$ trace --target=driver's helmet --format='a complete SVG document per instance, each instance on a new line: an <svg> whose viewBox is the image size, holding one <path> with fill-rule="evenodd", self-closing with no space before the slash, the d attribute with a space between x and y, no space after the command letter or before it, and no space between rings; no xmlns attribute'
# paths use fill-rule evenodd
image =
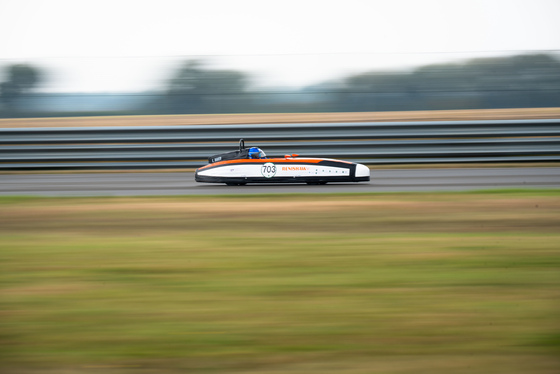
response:
<svg viewBox="0 0 560 374"><path fill-rule="evenodd" d="M260 148L256 147L252 147L251 149L250 147L248 154L249 154L249 158L254 159L261 159L266 158L266 156L265 154Z"/></svg>

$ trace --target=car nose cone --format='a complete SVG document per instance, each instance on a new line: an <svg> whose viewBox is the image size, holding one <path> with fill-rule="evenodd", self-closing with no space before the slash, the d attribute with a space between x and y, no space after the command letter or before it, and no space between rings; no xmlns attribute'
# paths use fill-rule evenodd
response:
<svg viewBox="0 0 560 374"><path fill-rule="evenodd" d="M357 164L356 169L356 177L370 177L370 169L366 166L362 164Z"/></svg>

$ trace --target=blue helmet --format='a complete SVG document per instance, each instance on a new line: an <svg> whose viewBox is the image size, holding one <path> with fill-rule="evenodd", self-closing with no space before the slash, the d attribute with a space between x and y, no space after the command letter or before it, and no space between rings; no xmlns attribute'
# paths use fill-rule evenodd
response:
<svg viewBox="0 0 560 374"><path fill-rule="evenodd" d="M256 159L266 158L266 156L265 154L260 148L256 147L252 147L251 149L250 147L248 154L249 154L249 158Z"/></svg>

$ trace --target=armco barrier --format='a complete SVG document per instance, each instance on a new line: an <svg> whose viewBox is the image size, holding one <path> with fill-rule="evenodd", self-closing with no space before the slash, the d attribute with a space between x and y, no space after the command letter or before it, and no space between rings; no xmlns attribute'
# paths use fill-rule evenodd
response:
<svg viewBox="0 0 560 374"><path fill-rule="evenodd" d="M341 123L183 126L153 127L42 128L0 129L0 170L129 169L191 168L205 165L208 156L237 148L238 139L244 138L247 144L262 147L268 155L299 154L303 156L337 158L369 164L451 163L468 162L499 162L560 161L560 119L538 120L457 121L423 122Z"/></svg>

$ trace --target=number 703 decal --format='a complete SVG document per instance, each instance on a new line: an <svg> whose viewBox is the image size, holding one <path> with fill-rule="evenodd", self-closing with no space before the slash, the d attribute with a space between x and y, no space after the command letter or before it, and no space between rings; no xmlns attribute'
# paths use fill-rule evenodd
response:
<svg viewBox="0 0 560 374"><path fill-rule="evenodd" d="M261 168L261 173L264 177L269 178L270 178L274 177L277 171L277 168L275 164L271 163L265 163Z"/></svg>

